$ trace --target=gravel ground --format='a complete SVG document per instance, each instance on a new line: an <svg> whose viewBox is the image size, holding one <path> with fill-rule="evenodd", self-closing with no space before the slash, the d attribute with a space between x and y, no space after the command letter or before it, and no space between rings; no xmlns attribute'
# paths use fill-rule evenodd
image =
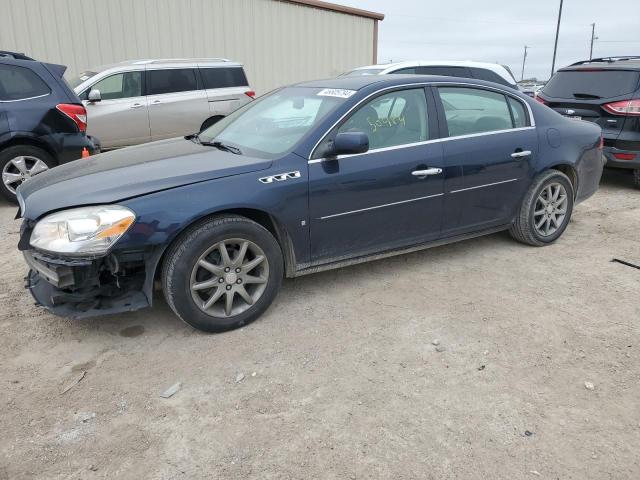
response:
<svg viewBox="0 0 640 480"><path fill-rule="evenodd" d="M2 273L0 280L0 479L174 479L225 478L288 479L640 479L640 271L611 261L614 257L640 264L640 192L633 189L628 174L607 172L598 194L576 208L572 223L560 241L546 249L523 246L500 234L349 268L286 281L276 303L260 320L241 330L219 335L200 334L175 318L159 295L153 310L83 321L60 319L34 307L30 295L22 288L25 266L15 248L19 226L13 206L0 202ZM179 381L182 389L166 400L159 394Z"/></svg>

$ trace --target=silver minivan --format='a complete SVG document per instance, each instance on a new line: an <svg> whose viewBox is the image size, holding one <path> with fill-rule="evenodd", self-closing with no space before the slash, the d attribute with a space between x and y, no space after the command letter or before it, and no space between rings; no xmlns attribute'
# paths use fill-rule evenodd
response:
<svg viewBox="0 0 640 480"><path fill-rule="evenodd" d="M198 132L252 100L256 94L249 86L242 64L225 59L158 59L130 61L105 66L84 72L69 82L87 109L87 134L97 137L103 149L116 148Z"/></svg>

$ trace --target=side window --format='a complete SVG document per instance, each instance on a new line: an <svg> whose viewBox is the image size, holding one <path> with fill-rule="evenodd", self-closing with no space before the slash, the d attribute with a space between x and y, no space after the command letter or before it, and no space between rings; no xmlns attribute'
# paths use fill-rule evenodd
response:
<svg viewBox="0 0 640 480"><path fill-rule="evenodd" d="M474 78L492 82L504 85L511 86L506 80L499 75L494 72L490 70L479 68L471 68Z"/></svg>
<svg viewBox="0 0 640 480"><path fill-rule="evenodd" d="M242 68L237 67L233 68L223 67L217 68L200 68L204 84L205 89L225 88L230 87L248 86L248 82Z"/></svg>
<svg viewBox="0 0 640 480"><path fill-rule="evenodd" d="M36 74L28 68L12 65L0 64L0 101L8 101L26 99L49 94L50 90L46 83Z"/></svg>
<svg viewBox="0 0 640 480"><path fill-rule="evenodd" d="M404 68L389 73L393 74L416 74L416 68Z"/></svg>
<svg viewBox="0 0 640 480"><path fill-rule="evenodd" d="M507 97L510 105L513 116L514 124L514 128L524 127L529 125L529 119L524 106L521 102L511 97Z"/></svg>
<svg viewBox="0 0 640 480"><path fill-rule="evenodd" d="M502 130L513 128L510 110L505 95L499 93L481 89L457 87L439 87L438 90L444 107L446 120L450 136L455 136Z"/></svg>
<svg viewBox="0 0 640 480"><path fill-rule="evenodd" d="M81 98L86 99L90 90L95 89L99 90L101 95L101 100L110 100L142 96L142 71L135 71L133 72L126 72L112 75L101 80L84 92Z"/></svg>
<svg viewBox="0 0 640 480"><path fill-rule="evenodd" d="M164 70L148 70L148 95L166 94L176 92L193 91L198 89L195 72L195 69L168 69Z"/></svg>
<svg viewBox="0 0 640 480"><path fill-rule="evenodd" d="M371 149L375 149L413 143L428 140L429 136L426 98L423 89L410 89L397 91L379 96L362 106L343 124L338 128L337 133L353 131L360 131L368 134Z"/></svg>

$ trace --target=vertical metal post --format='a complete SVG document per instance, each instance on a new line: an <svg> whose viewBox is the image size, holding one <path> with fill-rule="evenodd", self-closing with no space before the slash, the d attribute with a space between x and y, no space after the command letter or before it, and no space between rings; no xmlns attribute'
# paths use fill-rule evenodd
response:
<svg viewBox="0 0 640 480"><path fill-rule="evenodd" d="M561 19L563 4L563 0L560 0L560 3L558 15L557 26L554 47L553 58L551 71L551 75L552 77L555 70L555 65L557 50L558 41Z"/></svg>
<svg viewBox="0 0 640 480"><path fill-rule="evenodd" d="M592 28L591 37L590 49L590 53L589 60L592 60L593 56L593 46L595 38L595 23L593 23L591 24Z"/></svg>
<svg viewBox="0 0 640 480"><path fill-rule="evenodd" d="M524 80L524 73L528 47L525 44L524 48L524 52L522 68L521 77L521 81Z"/></svg>

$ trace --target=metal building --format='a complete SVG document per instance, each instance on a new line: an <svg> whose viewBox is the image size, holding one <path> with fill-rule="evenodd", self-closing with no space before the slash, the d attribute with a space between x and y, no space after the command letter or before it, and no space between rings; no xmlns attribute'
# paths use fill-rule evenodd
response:
<svg viewBox="0 0 640 480"><path fill-rule="evenodd" d="M0 49L22 52L39 60L68 65L68 74L75 74L90 67L132 59L202 57L225 57L244 63L251 85L260 94L281 85L309 79L335 76L356 66L376 63L378 22L385 17L381 14L314 0L0 0Z"/></svg>

